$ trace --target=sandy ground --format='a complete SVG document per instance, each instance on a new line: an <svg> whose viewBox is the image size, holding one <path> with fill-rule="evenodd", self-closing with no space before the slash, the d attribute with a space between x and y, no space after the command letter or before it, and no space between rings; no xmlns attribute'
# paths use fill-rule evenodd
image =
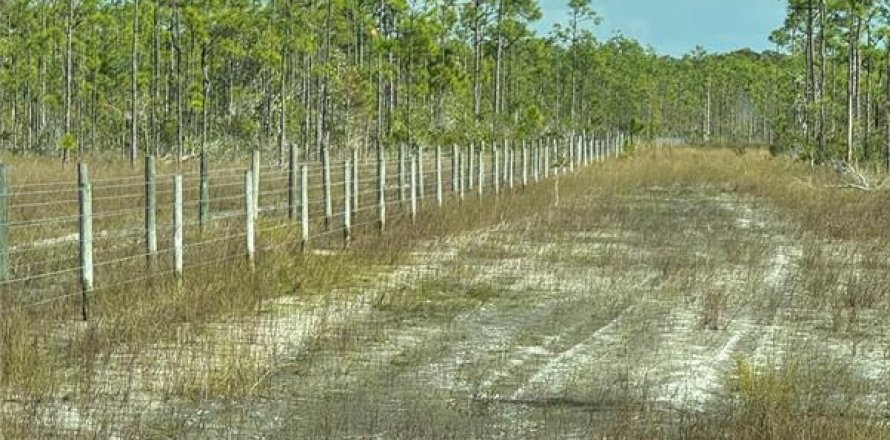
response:
<svg viewBox="0 0 890 440"><path fill-rule="evenodd" d="M843 396L827 391L817 405L884 413L889 402L886 324L866 314L856 317L855 330L828 331L835 320L806 301L806 277L801 272L801 260L815 249L799 244L801 236L760 201L727 192L652 188L627 197L565 201L559 210L517 223L499 225L465 236L424 244L405 265L321 298L283 298L268 304L258 322L245 323L245 328L261 328L243 343L249 353L273 365L250 398L233 402L180 403L145 408L138 422L118 431L204 438L480 438L600 438L621 432L641 412L664 414L664 421L685 414L717 414L737 399L732 383L739 361L761 368L777 368L792 362L832 371L863 386L844 388ZM238 339L239 327L226 323L215 333L218 338ZM850 254L825 251L825 258L851 258ZM165 372L184 360L169 360ZM598 204L615 203L607 211Z"/></svg>

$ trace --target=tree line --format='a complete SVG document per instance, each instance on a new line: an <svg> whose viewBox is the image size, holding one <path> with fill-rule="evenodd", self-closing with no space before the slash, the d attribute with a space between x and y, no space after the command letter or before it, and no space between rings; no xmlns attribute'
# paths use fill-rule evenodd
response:
<svg viewBox="0 0 890 440"><path fill-rule="evenodd" d="M568 0L569 16L548 30L540 30L541 9L538 0L5 0L0 4L0 148L17 153L53 154L68 158L93 152L112 152L135 160L143 154L172 156L231 151L261 145L282 157L289 142L304 147L380 148L537 137L572 132L624 132L636 137L671 136L703 141L726 140L769 142L795 131L788 127L805 124L804 135L834 142L836 127L825 123L813 125L813 108L835 94L842 39L822 30L824 26L840 27L848 17L810 7L808 47L823 47L814 63L831 75L807 76L806 102L788 85L796 81L797 55L802 49L797 7L786 31L775 34L793 53L741 51L716 55L697 49L682 57L661 56L633 39L617 34L603 42L592 32L602 19L587 0ZM876 51L863 50L856 60L867 60L864 109L886 104L876 91L882 76ZM835 121L835 107L824 105L825 121ZM864 35L868 20L862 19L857 32Z"/></svg>
<svg viewBox="0 0 890 440"><path fill-rule="evenodd" d="M785 24L772 34L772 39L789 53L792 73L786 87L793 91L790 109L781 123L784 148L814 162L841 160L850 164L865 162L882 163L890 169L890 45L890 2L883 0L789 0Z"/></svg>

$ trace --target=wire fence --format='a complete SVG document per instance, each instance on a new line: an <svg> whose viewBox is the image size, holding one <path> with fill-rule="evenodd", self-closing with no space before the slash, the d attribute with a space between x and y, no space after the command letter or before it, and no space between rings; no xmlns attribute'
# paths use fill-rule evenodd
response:
<svg viewBox="0 0 890 440"><path fill-rule="evenodd" d="M295 150L284 165L263 163L257 150L243 167L213 167L203 159L196 170L156 174L154 160L147 158L143 176L90 179L87 164L79 164L77 182L72 179L29 184L17 182L15 169L0 164L0 291L5 309L31 308L68 301L79 307L83 319L88 319L91 301L106 292L156 280L184 278L193 270L240 259L254 263L262 253L288 246L298 249L339 249L348 246L357 234L375 234L385 230L387 223L400 218L413 219L419 212L442 206L449 199L494 197L621 154L622 135L607 136L573 136L516 143L506 142L434 149L402 148L395 152L341 153L337 158L325 151L300 161Z"/></svg>

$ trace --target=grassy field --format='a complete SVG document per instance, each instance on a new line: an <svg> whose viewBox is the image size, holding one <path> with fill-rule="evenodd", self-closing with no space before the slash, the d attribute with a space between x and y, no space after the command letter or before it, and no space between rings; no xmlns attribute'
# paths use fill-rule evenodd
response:
<svg viewBox="0 0 890 440"><path fill-rule="evenodd" d="M444 209L424 209L416 221L395 219L384 236L364 230L349 251L298 252L290 245L265 252L255 273L241 260L226 261L189 274L180 286L169 280L117 288L97 296L94 320L79 323L70 303L22 309L5 307L12 290L0 299L0 437L199 438L605 438L890 439L890 366L888 257L890 194L842 188L836 173L769 156L758 149L639 149L635 155L592 167L559 180L559 206L554 206L554 184L547 182L485 200L450 201ZM278 228L261 235L264 243L296 243L292 230Z"/></svg>

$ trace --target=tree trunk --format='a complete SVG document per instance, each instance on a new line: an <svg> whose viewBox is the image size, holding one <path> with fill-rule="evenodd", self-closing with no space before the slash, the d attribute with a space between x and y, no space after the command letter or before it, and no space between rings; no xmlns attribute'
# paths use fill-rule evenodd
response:
<svg viewBox="0 0 890 440"><path fill-rule="evenodd" d="M68 0L68 7L65 21L66 37L65 85L65 100L64 131L67 138L71 133L71 115L72 81L73 34L74 34L73 24L74 0ZM66 144L63 153L63 162L67 163L69 160L69 152Z"/></svg>
<svg viewBox="0 0 890 440"><path fill-rule="evenodd" d="M820 26L819 35L819 79L818 86L816 90L816 98L818 102L819 112L818 137L819 145L819 161L824 160L827 154L826 149L826 142L825 125L826 111L824 102L826 73L825 67L826 55L826 33L825 29L826 23L826 19L825 0L819 0L819 7Z"/></svg>
<svg viewBox="0 0 890 440"><path fill-rule="evenodd" d="M135 168L137 151L138 123L138 44L139 4L139 0L133 0L133 35L132 40L131 63L131 123L129 157L131 168Z"/></svg>

